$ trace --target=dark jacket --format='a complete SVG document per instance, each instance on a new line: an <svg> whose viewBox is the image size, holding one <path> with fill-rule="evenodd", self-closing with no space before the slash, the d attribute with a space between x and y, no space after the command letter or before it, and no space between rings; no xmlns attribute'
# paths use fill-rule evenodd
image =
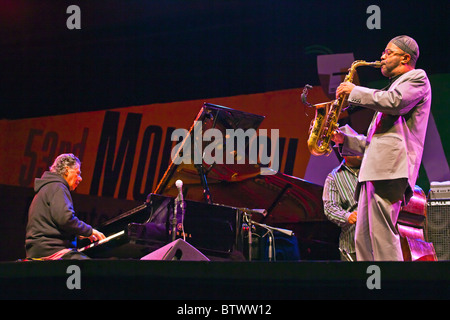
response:
<svg viewBox="0 0 450 320"><path fill-rule="evenodd" d="M47 171L39 178L35 179L35 189L36 194L31 204L29 210L25 246L28 258L36 258L45 257L66 248L76 248L76 236L90 236L92 233L92 227L77 218L74 211L72 199L66 180L58 174Z"/></svg>

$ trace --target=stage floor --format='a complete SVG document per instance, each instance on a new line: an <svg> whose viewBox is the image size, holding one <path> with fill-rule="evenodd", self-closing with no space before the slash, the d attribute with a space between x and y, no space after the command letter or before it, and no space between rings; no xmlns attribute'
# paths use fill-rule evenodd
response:
<svg viewBox="0 0 450 320"><path fill-rule="evenodd" d="M379 262L375 263L327 261L273 262L169 261L109 260L73 260L71 261L50 261L6 262L0 263L0 298L5 299L140 299L163 300L225 300L229 301L244 300L294 300L317 299L450 299L450 262Z"/></svg>

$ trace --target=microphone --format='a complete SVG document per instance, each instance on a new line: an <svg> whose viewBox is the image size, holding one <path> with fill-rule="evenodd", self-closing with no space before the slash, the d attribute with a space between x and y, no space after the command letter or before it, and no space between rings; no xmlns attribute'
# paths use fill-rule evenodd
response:
<svg viewBox="0 0 450 320"><path fill-rule="evenodd" d="M256 225L270 230L277 231L284 234L289 236L293 236L294 234L295 233L291 230L281 228L273 227L269 226L265 224L258 223L254 221L251 222Z"/></svg>
<svg viewBox="0 0 450 320"><path fill-rule="evenodd" d="M177 180L175 183L175 184L177 188L179 193L178 195L178 199L179 201L183 201L183 191L182 193L183 181L181 180Z"/></svg>
<svg viewBox="0 0 450 320"><path fill-rule="evenodd" d="M176 186L178 190L178 195L176 199L175 200L175 213L178 209L178 204L180 205L181 213L181 226L182 230L183 240L185 240L184 224L185 206L183 195L182 186L183 188L183 181L181 180L177 180L175 183ZM173 223L176 223L176 218L174 218L175 222Z"/></svg>

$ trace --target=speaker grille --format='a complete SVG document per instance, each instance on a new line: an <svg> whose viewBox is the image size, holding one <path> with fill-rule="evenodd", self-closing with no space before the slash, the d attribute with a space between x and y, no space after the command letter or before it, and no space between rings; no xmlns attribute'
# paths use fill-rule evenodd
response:
<svg viewBox="0 0 450 320"><path fill-rule="evenodd" d="M438 260L450 260L450 200L429 200L427 213L428 219L428 224L427 228L428 234L428 240L433 243L436 253Z"/></svg>

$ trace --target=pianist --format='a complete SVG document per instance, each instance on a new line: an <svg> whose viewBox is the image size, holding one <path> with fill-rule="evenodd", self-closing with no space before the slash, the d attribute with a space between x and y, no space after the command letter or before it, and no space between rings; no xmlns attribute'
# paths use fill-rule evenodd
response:
<svg viewBox="0 0 450 320"><path fill-rule="evenodd" d="M92 241L97 241L106 237L103 234L77 218L74 211L73 204L70 191L74 191L82 180L81 175L81 162L74 154L61 154L55 160L49 171L45 171L41 178L35 179L35 190L36 194L29 208L25 245L27 258L32 259L57 260L58 259L81 259L88 258L76 250L76 237L88 238Z"/></svg>

